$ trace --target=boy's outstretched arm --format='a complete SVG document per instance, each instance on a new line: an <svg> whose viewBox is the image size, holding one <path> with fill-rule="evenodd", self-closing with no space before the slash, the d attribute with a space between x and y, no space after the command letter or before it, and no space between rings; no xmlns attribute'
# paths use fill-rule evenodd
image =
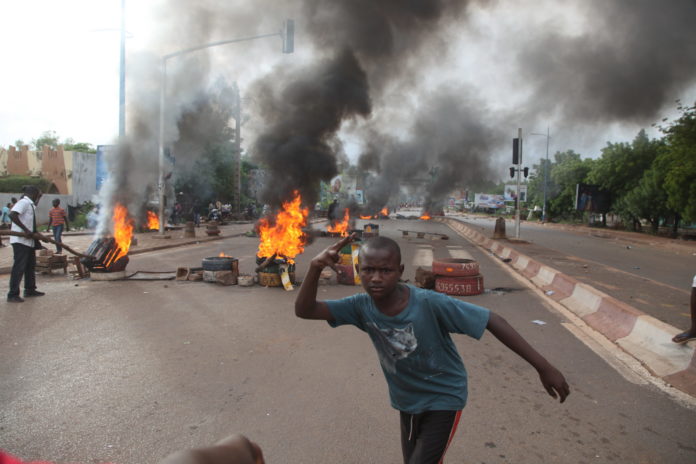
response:
<svg viewBox="0 0 696 464"><path fill-rule="evenodd" d="M560 401L562 404L570 393L569 387L562 373L552 365L527 342L503 317L491 312L487 328L497 339L528 362L536 369L539 374L542 384L549 394L554 398L560 397Z"/></svg>
<svg viewBox="0 0 696 464"><path fill-rule="evenodd" d="M327 266L336 270L335 266L339 259L338 253L342 247L354 240L355 235L350 235L342 239L324 250L319 254L313 258L301 286L295 302L295 310L296 316L305 319L333 320L333 318L327 306L323 301L316 301L318 282L321 272Z"/></svg>

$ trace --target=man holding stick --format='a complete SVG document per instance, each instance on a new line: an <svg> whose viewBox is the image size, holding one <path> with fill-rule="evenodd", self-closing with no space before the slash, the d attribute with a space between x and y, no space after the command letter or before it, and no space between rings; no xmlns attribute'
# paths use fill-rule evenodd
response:
<svg viewBox="0 0 696 464"><path fill-rule="evenodd" d="M12 235L9 240L13 248L13 256L14 260L10 280L9 291L7 295L7 302L18 303L25 301L20 295L20 282L24 276L24 297L31 297L44 296L43 292L36 290L35 271L36 260L35 251L42 248L38 240L45 240L44 236L37 231L36 222L35 206L41 197L41 191L35 186L30 185L23 189L24 195L13 207L9 215L12 221L11 232L24 232L24 237Z"/></svg>

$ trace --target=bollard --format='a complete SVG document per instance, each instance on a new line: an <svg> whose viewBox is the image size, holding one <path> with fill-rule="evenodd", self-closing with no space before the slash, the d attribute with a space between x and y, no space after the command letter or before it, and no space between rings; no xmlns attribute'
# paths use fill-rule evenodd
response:
<svg viewBox="0 0 696 464"><path fill-rule="evenodd" d="M499 217L496 221L495 226L493 238L496 239L506 239L505 223L505 219L503 217Z"/></svg>
<svg viewBox="0 0 696 464"><path fill-rule="evenodd" d="M220 231L218 227L218 222L214 221L212 221L207 224L206 229L206 234L209 236L216 236L220 234Z"/></svg>
<svg viewBox="0 0 696 464"><path fill-rule="evenodd" d="M184 232L184 238L195 238L195 223L192 221L188 221L185 223Z"/></svg>

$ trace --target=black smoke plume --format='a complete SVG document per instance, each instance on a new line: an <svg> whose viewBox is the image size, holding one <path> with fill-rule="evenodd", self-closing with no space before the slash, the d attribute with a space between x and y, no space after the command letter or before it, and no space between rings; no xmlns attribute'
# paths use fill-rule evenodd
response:
<svg viewBox="0 0 696 464"><path fill-rule="evenodd" d="M555 32L542 32L524 45L519 56L519 63L524 78L532 84L536 90L529 102L531 111L548 114L559 110L566 122L629 121L642 124L655 122L661 111L679 97L681 91L696 79L696 35L694 31L696 4L693 0L675 0L665 3L648 0L593 0L584 4L594 27L579 36L565 36Z"/></svg>
<svg viewBox="0 0 696 464"><path fill-rule="evenodd" d="M338 143L337 133L346 120L370 117L373 95L380 93L396 79L408 82L408 73L401 75L409 66L415 65L411 60L417 50L430 43L429 37L435 35L441 22L455 20L468 3L452 0L419 1L387 0L377 2L369 0L306 0L303 4L303 24L324 58L322 63L294 73L280 91L273 91L278 76L270 77L258 83L253 93L260 104L262 114L269 126L257 139L254 148L255 157L270 169L271 175L263 196L265 201L274 206L287 199L293 189L300 189L307 204L313 205L317 198L320 180L327 181L338 173L336 160Z"/></svg>

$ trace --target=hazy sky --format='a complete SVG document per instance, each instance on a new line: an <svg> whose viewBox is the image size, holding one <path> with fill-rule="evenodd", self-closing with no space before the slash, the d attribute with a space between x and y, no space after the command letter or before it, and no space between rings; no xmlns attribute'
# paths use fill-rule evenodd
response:
<svg viewBox="0 0 696 464"><path fill-rule="evenodd" d="M120 0L1 0L0 53L4 64L0 79L0 146L6 147L19 139L28 142L46 130L55 130L62 139L68 137L95 145L112 143L118 131L118 83ZM531 1L499 1L485 7L473 6L466 23L442 31L442 40L447 41L449 50L445 61L425 63L418 80L420 87L412 93L392 95L373 117L408 121L413 114L400 110L415 105L433 89L447 81L465 85L492 111L498 108L512 114L516 105L527 105L533 92L532 79L544 78L543 74L535 76L531 64L523 77L512 63L520 59L520 43L530 44L540 30L552 30L571 40L594 27L595 20L580 2ZM580 126L557 111L509 121L503 132L513 138L519 125L527 132L545 132L548 124L551 132L551 151L573 149L587 156L596 157L605 142L631 140L640 128L674 113L674 100L680 98L688 104L696 99L696 79L690 78L682 87L669 89L664 107L653 121L584 121ZM275 64L308 62L321 50L310 45L303 31L302 17L294 17L297 29L296 54L288 55L279 54L280 40L272 39L244 46L233 46L211 53L210 80L219 75L239 82L242 91L258 77L273 71ZM158 56L179 47L191 46L186 29L166 30L179 21L167 15L185 14L184 2L177 2L179 10L169 10L165 0L127 0L128 67L138 62L138 56ZM218 40L280 29L283 18L295 9L279 7L260 11L254 16L263 26L250 22L239 24L225 36L217 33L211 39ZM530 137L526 152L535 160L544 154L545 137ZM354 154L362 147L357 135L346 135L348 153ZM225 3L243 5L247 13L256 2L239 0ZM130 74L127 83L130 92L138 84L137 77ZM251 112L249 130L260 123ZM178 34L176 43L161 38Z"/></svg>

